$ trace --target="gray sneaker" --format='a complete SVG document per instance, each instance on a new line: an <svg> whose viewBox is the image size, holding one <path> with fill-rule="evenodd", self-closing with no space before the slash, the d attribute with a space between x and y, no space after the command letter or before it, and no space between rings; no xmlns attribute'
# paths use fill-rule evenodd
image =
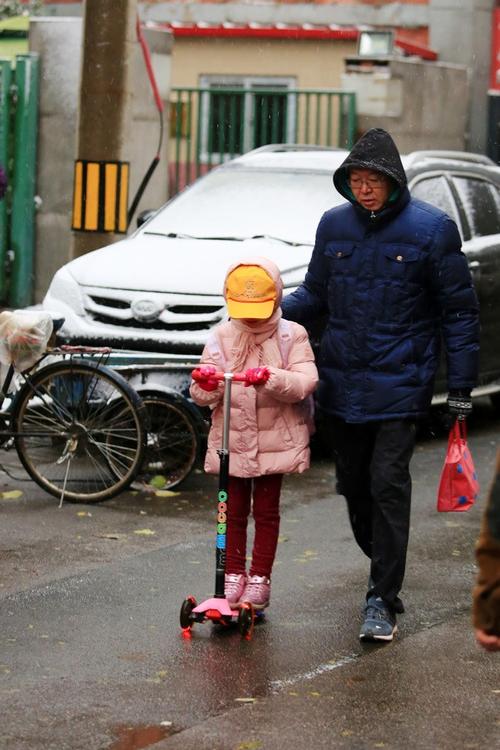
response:
<svg viewBox="0 0 500 750"><path fill-rule="evenodd" d="M382 641L387 642L392 641L394 635L397 630L396 618L395 614L391 613L384 601L381 597L371 595L368 599L364 611L364 621L361 628L360 635L360 640L373 641Z"/></svg>

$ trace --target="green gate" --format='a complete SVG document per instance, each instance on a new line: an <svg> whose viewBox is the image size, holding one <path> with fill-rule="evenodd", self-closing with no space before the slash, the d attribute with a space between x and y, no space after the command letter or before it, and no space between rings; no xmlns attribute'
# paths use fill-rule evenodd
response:
<svg viewBox="0 0 500 750"><path fill-rule="evenodd" d="M271 143L294 143L351 148L355 140L356 126L355 93L331 89L312 90L281 88L238 88L218 85L210 88L173 88L171 92L170 113L169 194L174 194L214 166L257 147Z"/></svg>
<svg viewBox="0 0 500 750"><path fill-rule="evenodd" d="M10 59L0 59L0 161L7 174L9 186L6 196L0 203L0 303L13 307L23 307L31 304L34 274L35 228L35 200L39 59L36 53L16 55L14 67Z"/></svg>

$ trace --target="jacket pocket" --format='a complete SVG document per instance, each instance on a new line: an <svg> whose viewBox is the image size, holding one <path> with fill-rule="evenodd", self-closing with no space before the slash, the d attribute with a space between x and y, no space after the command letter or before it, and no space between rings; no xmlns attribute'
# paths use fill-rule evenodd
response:
<svg viewBox="0 0 500 750"><path fill-rule="evenodd" d="M391 245L388 244L382 247L383 265L382 269L383 275L387 278L406 278L410 279L415 276L423 253L417 248L413 246L400 244Z"/></svg>
<svg viewBox="0 0 500 750"><path fill-rule="evenodd" d="M288 415L286 413L287 410L286 407L277 416L275 424L282 438L284 443L290 446L294 444L294 439L292 429L288 419Z"/></svg>
<svg viewBox="0 0 500 750"><path fill-rule="evenodd" d="M328 300L330 313L335 318L344 318L346 314L346 305L350 297L352 297L355 274L356 253L354 253L356 246L354 242L338 241L331 241L325 245L325 255L329 264L328 293Z"/></svg>
<svg viewBox="0 0 500 750"><path fill-rule="evenodd" d="M325 255L331 263L334 270L340 272L348 271L351 267L352 263L352 257L355 246L355 242L337 241L331 241L326 244L325 249Z"/></svg>

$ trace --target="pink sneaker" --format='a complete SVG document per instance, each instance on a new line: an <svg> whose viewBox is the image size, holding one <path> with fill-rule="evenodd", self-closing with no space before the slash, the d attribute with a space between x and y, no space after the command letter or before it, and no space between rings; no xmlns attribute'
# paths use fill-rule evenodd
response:
<svg viewBox="0 0 500 750"><path fill-rule="evenodd" d="M247 582L247 578L246 574L225 573L225 594L227 601L231 606L240 602Z"/></svg>
<svg viewBox="0 0 500 750"><path fill-rule="evenodd" d="M271 581L268 577L264 576L253 575L248 578L246 586L240 600L252 603L255 609L263 609L269 606L270 600L270 585Z"/></svg>

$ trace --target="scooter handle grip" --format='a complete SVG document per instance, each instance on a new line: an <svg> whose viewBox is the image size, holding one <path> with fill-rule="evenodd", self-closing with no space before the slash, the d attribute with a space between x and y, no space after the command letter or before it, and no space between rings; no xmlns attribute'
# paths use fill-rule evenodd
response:
<svg viewBox="0 0 500 750"><path fill-rule="evenodd" d="M203 366L202 368L197 368L192 371L192 379L198 382L204 382L208 380L215 380L224 381L224 372L214 370L209 372L203 370ZM247 377L245 373L233 373L232 379L234 382L238 382L247 383Z"/></svg>

